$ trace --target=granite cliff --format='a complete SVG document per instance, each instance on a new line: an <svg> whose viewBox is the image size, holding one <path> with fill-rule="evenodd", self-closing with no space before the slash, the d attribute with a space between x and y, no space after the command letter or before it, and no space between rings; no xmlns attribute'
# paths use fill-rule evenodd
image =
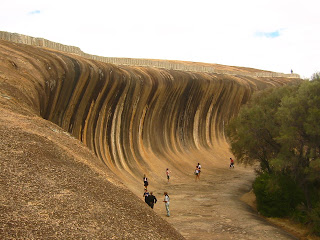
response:
<svg viewBox="0 0 320 240"><path fill-rule="evenodd" d="M229 154L223 128L228 122L250 98L253 92L265 88L279 86L298 79L296 75L278 75L255 69L204 64L201 71L186 65L202 65L198 63L173 62L161 67L110 63L91 59L87 56L42 46L33 46L31 42L15 42L0 39L0 108L1 204L0 235L4 238L64 238L104 239L108 238L135 239L176 239L183 238L174 228L144 205L138 197L143 174L147 174L154 187L163 182L163 171L168 166L175 171L178 178L188 174L185 169L192 169L201 154L210 154L214 157L217 151ZM184 71L173 69L173 64L186 67ZM207 67L218 70L209 72Z"/></svg>

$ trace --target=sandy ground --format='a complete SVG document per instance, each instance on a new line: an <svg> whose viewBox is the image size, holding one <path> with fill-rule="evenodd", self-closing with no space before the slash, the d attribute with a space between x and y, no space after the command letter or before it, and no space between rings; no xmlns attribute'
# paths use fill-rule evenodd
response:
<svg viewBox="0 0 320 240"><path fill-rule="evenodd" d="M159 190L153 193L159 198L154 210L162 217L170 223L187 239L299 239L267 221L256 213L251 207L240 199L245 193L250 191L253 180L255 176L252 168L246 168L242 166L236 166L233 170L226 167L213 168L209 169L203 168L200 181L195 182L195 176L191 174L187 177L183 179L175 179L174 174L171 177L170 183L165 183L158 188L167 190L170 197L170 206L171 216L167 218L163 200L163 192Z"/></svg>

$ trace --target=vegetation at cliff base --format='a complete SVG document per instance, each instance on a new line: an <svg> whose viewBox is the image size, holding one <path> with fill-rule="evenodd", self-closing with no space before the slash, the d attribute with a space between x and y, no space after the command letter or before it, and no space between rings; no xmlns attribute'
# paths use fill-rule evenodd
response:
<svg viewBox="0 0 320 240"><path fill-rule="evenodd" d="M232 151L238 161L247 164L254 164L259 163L258 176L253 184L253 188L257 199L258 211L265 216L274 217L290 217L309 226L313 233L320 236L320 73L315 73L311 79L277 88L268 89L255 94L249 103L242 107L237 117L231 120L226 129L227 135L230 141Z"/></svg>

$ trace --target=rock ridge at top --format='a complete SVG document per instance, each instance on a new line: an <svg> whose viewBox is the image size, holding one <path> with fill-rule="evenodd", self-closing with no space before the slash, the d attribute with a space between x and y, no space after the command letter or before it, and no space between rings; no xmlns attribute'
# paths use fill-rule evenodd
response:
<svg viewBox="0 0 320 240"><path fill-rule="evenodd" d="M29 36L16 33L12 33L3 31L0 31L0 39L8 41L53 49L64 52L76 54L80 56L94 60L118 65L137 66L146 66L166 69L199 72L217 73L220 74L237 75L253 77L276 77L297 78L301 77L297 74L287 74L240 67L235 67L227 66L216 64L210 64L206 63L194 62L171 60L161 60L151 59L131 58L105 57L102 56L92 55L85 53L78 47L71 46L65 45L59 43L53 42L43 38L37 38Z"/></svg>

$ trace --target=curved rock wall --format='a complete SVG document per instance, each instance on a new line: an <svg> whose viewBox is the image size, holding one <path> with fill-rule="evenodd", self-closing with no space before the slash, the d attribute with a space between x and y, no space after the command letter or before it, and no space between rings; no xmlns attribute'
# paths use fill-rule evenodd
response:
<svg viewBox="0 0 320 240"><path fill-rule="evenodd" d="M169 70L151 67L129 66L120 66L88 59L75 55L22 44L16 44L6 41L0 41L1 63L0 73L1 81L0 96L7 106L24 114L36 114L60 126L86 145L115 173L126 178L139 179L145 173L153 172L156 176L161 164L169 158L177 159L177 168L183 168L183 164L189 164L188 159L180 157L187 153L210 150L225 141L223 129L231 117L237 113L241 105L246 102L254 91L268 87L284 84L292 80L285 78L263 78L243 76L235 76L211 73ZM14 108L18 103L19 109Z"/></svg>
<svg viewBox="0 0 320 240"><path fill-rule="evenodd" d="M264 71L218 65L223 72L203 71L197 65L184 71L173 70L175 62L169 62L167 68L158 68L152 66L129 66L96 61L78 54L62 52L66 46L41 39L0 33L0 37L11 41L0 40L0 217L0 239L185 239L177 231L141 200L142 174L148 174L151 190L157 189L157 194L166 189L165 168L169 167L173 172L173 181L181 184L173 185L170 191L186 184L185 179L189 180L196 163L200 161L206 171L230 155L224 135L224 127L232 117L237 114L241 105L248 101L254 91L287 83L296 79L276 76L256 77ZM51 46L55 49L44 48L43 43ZM81 49L71 47L75 53ZM206 205L204 211L213 210ZM171 195L175 203L177 195ZM185 201L193 203L187 196ZM206 190L212 185L205 185ZM181 194L181 199L188 195ZM208 219L207 214L202 223Z"/></svg>

